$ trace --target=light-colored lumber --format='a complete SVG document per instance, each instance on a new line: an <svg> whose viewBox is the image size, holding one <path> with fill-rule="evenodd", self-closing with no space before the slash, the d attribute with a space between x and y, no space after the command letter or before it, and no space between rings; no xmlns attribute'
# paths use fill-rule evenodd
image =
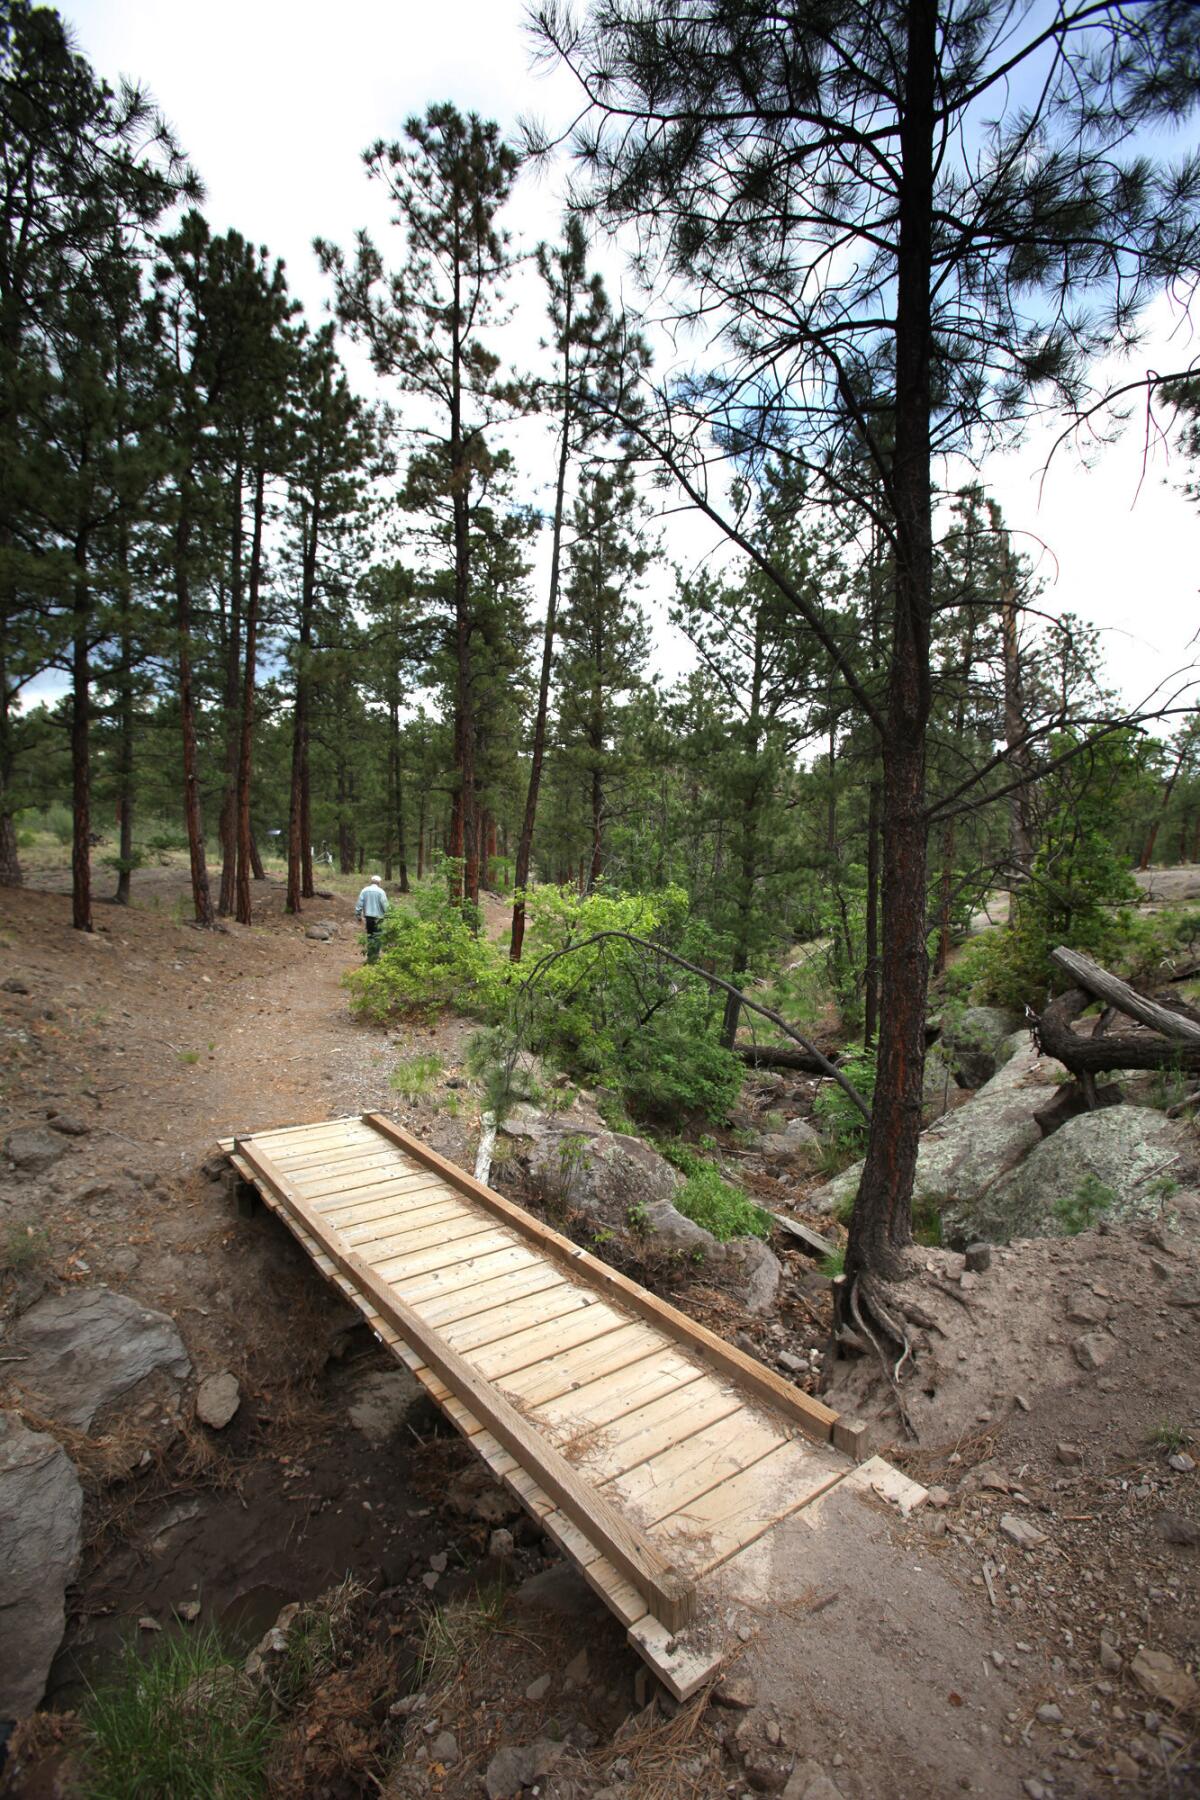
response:
<svg viewBox="0 0 1200 1800"><path fill-rule="evenodd" d="M531 1407L531 1413L551 1424L561 1420L598 1423L620 1420L624 1414L667 1393L684 1391L695 1382L714 1379L671 1348L662 1353L601 1377Z"/></svg>
<svg viewBox="0 0 1200 1800"><path fill-rule="evenodd" d="M405 1255L428 1248L454 1244L488 1230L490 1224L475 1214L464 1214L414 1222L399 1215L386 1223L375 1221L364 1223L356 1222L335 1227L346 1242L373 1265L386 1255Z"/></svg>
<svg viewBox="0 0 1200 1800"><path fill-rule="evenodd" d="M609 1420L598 1426L586 1425L576 1437L561 1445L570 1459L607 1477L626 1474L663 1457L667 1451L678 1449L695 1435L731 1417L746 1418L740 1397L732 1387L704 1381L668 1393L617 1419Z"/></svg>
<svg viewBox="0 0 1200 1800"><path fill-rule="evenodd" d="M688 1347L690 1352L794 1419L811 1438L828 1442L836 1412L797 1389L784 1379L599 1260L474 1179L378 1113L363 1114L364 1121L394 1143L415 1161L424 1164L553 1256L584 1272L598 1286Z"/></svg>
<svg viewBox="0 0 1200 1800"><path fill-rule="evenodd" d="M631 1323L605 1337L598 1346L586 1346L564 1355L553 1365L538 1365L504 1377L504 1389L518 1396L527 1407L536 1407L539 1403L569 1392L602 1375L613 1373L635 1362L648 1362L662 1351L661 1339L640 1323Z"/></svg>
<svg viewBox="0 0 1200 1800"><path fill-rule="evenodd" d="M368 1223L377 1218L400 1213L406 1218L434 1220L440 1217L459 1216L464 1209L461 1198L450 1194L439 1184L425 1189L407 1190L397 1193L394 1187L381 1194L379 1198L363 1201L352 1198L333 1202L313 1201L314 1210L334 1228L342 1230L349 1224Z"/></svg>
<svg viewBox="0 0 1200 1800"><path fill-rule="evenodd" d="M447 1295L419 1303L419 1309L428 1322L443 1328L459 1322L493 1313L501 1313L524 1298L540 1293L549 1297L560 1289L573 1292L573 1287L557 1268L540 1258L530 1266L513 1274L500 1274L460 1294Z"/></svg>
<svg viewBox="0 0 1200 1800"><path fill-rule="evenodd" d="M464 1355L500 1342L535 1324L548 1324L599 1304L595 1297L568 1282L548 1292L540 1290L517 1301L491 1308L487 1313L459 1321L442 1322L437 1326L448 1341ZM428 1313L422 1308L422 1316L428 1319Z"/></svg>
<svg viewBox="0 0 1200 1800"><path fill-rule="evenodd" d="M441 1268L425 1275L394 1279L393 1283L409 1304L416 1306L423 1300L451 1293L464 1296L500 1276L531 1269L543 1262L525 1246L517 1245L466 1258L449 1268Z"/></svg>
<svg viewBox="0 0 1200 1800"><path fill-rule="evenodd" d="M734 1475L647 1528L655 1540L671 1547L674 1556L686 1549L688 1567L698 1576L708 1573L766 1532L773 1524L802 1507L849 1472L844 1459L797 1439L781 1446L743 1472ZM636 1515L644 1520L643 1509L636 1509Z"/></svg>
<svg viewBox="0 0 1200 1800"><path fill-rule="evenodd" d="M678 1511L735 1476L742 1474L786 1442L780 1432L747 1419L743 1413L736 1411L623 1473L601 1484L649 1526Z"/></svg>
<svg viewBox="0 0 1200 1800"><path fill-rule="evenodd" d="M480 1229L459 1252L451 1244L426 1250L384 1257L378 1263L367 1259L383 1281L400 1281L445 1268L455 1271L466 1268L466 1263L459 1258L470 1256L478 1259L492 1252L513 1248L511 1234L491 1227L484 1221L480 1221Z"/></svg>
<svg viewBox="0 0 1200 1800"><path fill-rule="evenodd" d="M575 1348L597 1346L629 1323L619 1312L599 1302L587 1309L560 1320L529 1327L475 1353L471 1357L473 1364L492 1381L500 1381L526 1367L552 1365Z"/></svg>
<svg viewBox="0 0 1200 1800"><path fill-rule="evenodd" d="M406 1304L362 1258L342 1247L336 1233L328 1231L306 1205L298 1191L256 1146L239 1141L237 1148L257 1174L275 1189L278 1198L294 1211L346 1276L372 1298L376 1307L440 1377L568 1515L639 1590L656 1616L670 1629L680 1629L694 1609L694 1589L653 1546L647 1537L598 1494L505 1398L482 1377Z"/></svg>

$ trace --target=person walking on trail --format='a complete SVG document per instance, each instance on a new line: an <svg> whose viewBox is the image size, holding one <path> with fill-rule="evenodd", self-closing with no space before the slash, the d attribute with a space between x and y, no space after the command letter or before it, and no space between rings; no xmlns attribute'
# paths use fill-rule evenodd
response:
<svg viewBox="0 0 1200 1800"><path fill-rule="evenodd" d="M367 933L366 956L367 963L373 963L377 958L380 946L379 935L383 919L389 909L389 901L380 877L375 874L359 894L354 915L363 921Z"/></svg>

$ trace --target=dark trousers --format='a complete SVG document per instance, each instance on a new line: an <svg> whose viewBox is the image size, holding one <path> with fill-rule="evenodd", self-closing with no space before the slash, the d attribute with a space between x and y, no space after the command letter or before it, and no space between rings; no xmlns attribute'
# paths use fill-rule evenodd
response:
<svg viewBox="0 0 1200 1800"><path fill-rule="evenodd" d="M368 963L374 963L377 959L380 947L379 933L383 922L381 918L366 916L363 921L367 935L366 952L366 959Z"/></svg>

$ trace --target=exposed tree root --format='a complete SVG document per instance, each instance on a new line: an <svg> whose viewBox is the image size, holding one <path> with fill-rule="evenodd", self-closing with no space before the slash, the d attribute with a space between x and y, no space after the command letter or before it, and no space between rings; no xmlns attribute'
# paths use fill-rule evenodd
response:
<svg viewBox="0 0 1200 1800"><path fill-rule="evenodd" d="M850 1325L859 1339L874 1347L884 1377L890 1389L905 1432L916 1442L919 1435L911 1419L901 1391L901 1381L907 1364L916 1362L920 1346L918 1332L945 1334L933 1315L914 1300L901 1298L894 1288L877 1275L864 1273L842 1282L835 1308L839 1321Z"/></svg>

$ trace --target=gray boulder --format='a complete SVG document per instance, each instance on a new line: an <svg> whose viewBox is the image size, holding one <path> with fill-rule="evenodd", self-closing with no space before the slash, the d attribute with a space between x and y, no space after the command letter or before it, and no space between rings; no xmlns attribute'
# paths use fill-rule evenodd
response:
<svg viewBox="0 0 1200 1800"><path fill-rule="evenodd" d="M190 1361L175 1323L169 1315L145 1307L130 1298L101 1287L70 1291L42 1299L23 1315L9 1341L12 1351L25 1359L18 1365L20 1388L48 1415L77 1429L88 1430L96 1414L126 1396L149 1377L160 1377L174 1389L192 1373Z"/></svg>
<svg viewBox="0 0 1200 1800"><path fill-rule="evenodd" d="M41 1127L27 1127L13 1130L4 1141L4 1155L21 1171L31 1174L41 1172L50 1167L64 1155L68 1147L61 1136Z"/></svg>
<svg viewBox="0 0 1200 1800"><path fill-rule="evenodd" d="M1090 1219L1077 1213L1075 1222L1056 1209L1071 1209L1087 1176L1092 1176L1116 1197L1104 1216L1123 1221L1158 1213L1158 1197L1150 1192L1156 1173L1168 1174L1186 1139L1182 1129L1152 1109L1125 1105L1085 1113L1067 1121L1052 1136L1035 1144L1019 1166L1000 1179L971 1206L972 1229L984 1238L1061 1235L1074 1223L1086 1225Z"/></svg>
<svg viewBox="0 0 1200 1800"><path fill-rule="evenodd" d="M1017 1014L993 1007L948 1008L943 1021L941 1043L946 1060L962 1086L972 1089L983 1088L1012 1055L1014 1035L1020 1032L1021 1021Z"/></svg>
<svg viewBox="0 0 1200 1800"><path fill-rule="evenodd" d="M763 1155L771 1160L789 1160L799 1155L819 1150L821 1141L819 1133L807 1119L797 1116L787 1121L781 1130L765 1134L760 1138L758 1147Z"/></svg>
<svg viewBox="0 0 1200 1800"><path fill-rule="evenodd" d="M1035 1116L1063 1069L1056 1060L1038 1056L1024 1030L1012 1035L1001 1049L1008 1059L972 1100L944 1117L922 1135L913 1194L940 1204L948 1199L971 1203L1017 1166L1042 1138ZM853 1198L861 1173L861 1162L816 1191L809 1203L817 1210L832 1213ZM970 1227L971 1237L988 1236L987 1232Z"/></svg>
<svg viewBox="0 0 1200 1800"><path fill-rule="evenodd" d="M768 1247L757 1240L737 1240L723 1245L706 1229L685 1217L673 1203L683 1180L677 1171L646 1142L629 1134L609 1132L588 1102L578 1098L569 1110L551 1114L526 1105L515 1108L501 1128L532 1187L549 1206L587 1213L606 1229L644 1233L657 1249L675 1252L717 1268L731 1258L744 1266L750 1310L761 1310L772 1302L780 1279L780 1265Z"/></svg>
<svg viewBox="0 0 1200 1800"><path fill-rule="evenodd" d="M64 1594L77 1571L81 1547L82 1488L72 1462L52 1436L30 1431L16 1413L0 1413L0 1644L0 1718L20 1718L33 1711L42 1699L50 1666L62 1640L65 1623Z"/></svg>

